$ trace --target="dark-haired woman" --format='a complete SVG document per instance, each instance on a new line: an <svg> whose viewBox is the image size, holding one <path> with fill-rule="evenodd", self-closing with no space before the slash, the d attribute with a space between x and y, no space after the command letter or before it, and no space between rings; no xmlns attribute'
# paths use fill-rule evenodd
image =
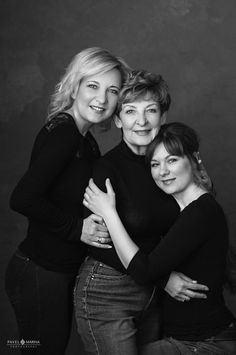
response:
<svg viewBox="0 0 236 355"><path fill-rule="evenodd" d="M199 140L194 130L182 123L171 123L162 126L158 135L149 147L147 154L152 176L158 187L162 189L165 193L174 197L180 208L180 214L176 221L158 245L147 256L129 236L122 223L116 211L115 202L115 194L109 180L106 180L107 194L103 193L92 181L86 191L84 204L93 212L103 217L112 238L115 247L122 263L135 280L141 285L158 283L159 279L173 270L178 270L209 286L207 300L193 299L186 303L177 302L166 294L163 300L163 318L165 338L144 347L143 354L148 355L160 354L164 355L191 354L211 354L232 355L236 353L236 323L232 314L225 305L223 297L223 286L225 279L225 270L228 245L228 230L224 212L213 196L211 182L204 168L199 155Z"/></svg>

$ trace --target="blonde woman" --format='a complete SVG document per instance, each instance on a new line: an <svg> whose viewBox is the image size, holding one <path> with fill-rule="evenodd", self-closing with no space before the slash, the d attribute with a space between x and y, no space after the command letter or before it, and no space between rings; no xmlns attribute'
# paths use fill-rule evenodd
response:
<svg viewBox="0 0 236 355"><path fill-rule="evenodd" d="M91 174L93 162L100 156L98 145L89 130L94 124L98 124L113 116L117 104L118 94L126 77L129 68L123 60L113 55L109 51L96 47L92 47L82 51L75 56L57 86L51 100L47 122L36 137L28 169L13 191L10 204L12 209L22 214L28 218L29 225L26 237L20 244L9 264L6 273L6 290L15 312L18 325L20 338L39 341L40 345L34 352L46 355L56 354L60 355L64 354L70 333L73 304L72 294L75 278L86 251L85 245L80 240L81 235L88 235L92 231L106 241L107 235L106 228L98 223L101 219L93 216L83 219L83 193ZM21 351L28 353L28 348Z"/></svg>

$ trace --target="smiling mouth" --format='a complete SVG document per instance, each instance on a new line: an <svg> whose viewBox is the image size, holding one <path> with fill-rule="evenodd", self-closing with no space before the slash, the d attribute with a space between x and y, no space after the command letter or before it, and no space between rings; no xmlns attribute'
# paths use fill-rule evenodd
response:
<svg viewBox="0 0 236 355"><path fill-rule="evenodd" d="M105 108L97 106L91 105L90 104L90 108L96 112L101 113L105 111Z"/></svg>
<svg viewBox="0 0 236 355"><path fill-rule="evenodd" d="M162 180L162 182L161 180L162 184L166 185L170 185L175 179L176 178L172 178L170 179Z"/></svg>
<svg viewBox="0 0 236 355"><path fill-rule="evenodd" d="M151 131L152 130L142 130L138 131L134 131L134 133L140 136L144 136L148 135Z"/></svg>

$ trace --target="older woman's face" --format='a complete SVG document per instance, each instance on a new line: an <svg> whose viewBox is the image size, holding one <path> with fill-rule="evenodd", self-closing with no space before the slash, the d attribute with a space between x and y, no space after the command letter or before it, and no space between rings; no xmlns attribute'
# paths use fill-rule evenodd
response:
<svg viewBox="0 0 236 355"><path fill-rule="evenodd" d="M135 153L140 155L145 154L147 147L151 142L157 134L159 130L161 125L165 122L165 115L161 115L159 105L149 94L144 97L132 102L123 104L119 117L116 118L116 124L118 128L122 128L123 134L123 138L126 143L131 149Z"/></svg>
<svg viewBox="0 0 236 355"><path fill-rule="evenodd" d="M169 154L162 142L156 148L153 155L151 162L151 173L154 180L159 187L166 193L171 195L176 196L187 191L189 187L194 185L193 169L190 161L187 156L178 156Z"/></svg>

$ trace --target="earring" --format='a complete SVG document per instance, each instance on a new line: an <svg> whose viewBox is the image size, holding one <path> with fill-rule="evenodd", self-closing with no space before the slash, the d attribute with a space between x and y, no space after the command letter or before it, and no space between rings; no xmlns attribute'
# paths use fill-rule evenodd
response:
<svg viewBox="0 0 236 355"><path fill-rule="evenodd" d="M196 159L198 164L201 164L202 162L201 158L200 157L200 153L198 152L194 152L193 154Z"/></svg>

